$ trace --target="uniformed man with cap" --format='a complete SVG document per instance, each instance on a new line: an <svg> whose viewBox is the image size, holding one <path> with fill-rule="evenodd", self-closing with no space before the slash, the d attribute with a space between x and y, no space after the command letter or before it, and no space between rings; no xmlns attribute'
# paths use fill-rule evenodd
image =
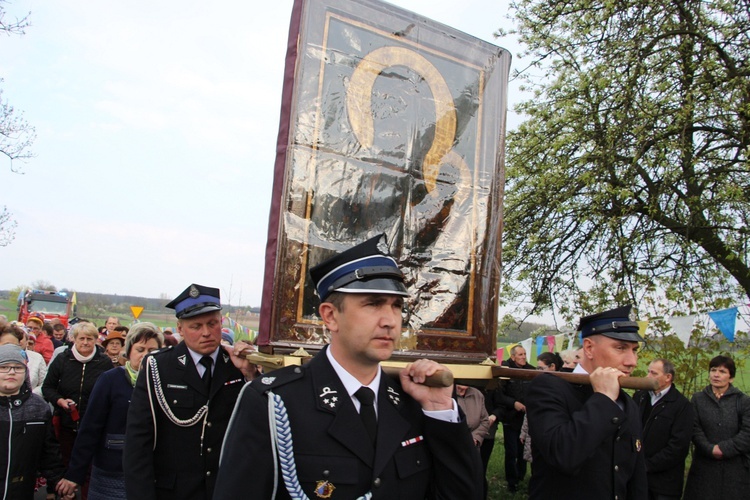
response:
<svg viewBox="0 0 750 500"><path fill-rule="evenodd" d="M184 340L176 346L157 351L144 360L133 393L129 410L123 460L127 498L142 500L160 499L189 500L204 500L212 497L222 442L234 404L242 388L255 374L255 366L238 354L250 345L240 342L229 348L221 347L221 310L219 289L193 284L166 306L175 310L179 331Z"/></svg>
<svg viewBox="0 0 750 500"><path fill-rule="evenodd" d="M589 374L591 385L574 385L554 376L542 374L532 382L527 397L527 411L533 456L530 499L644 499L648 496L646 480L645 461L641 440L641 423L637 405L619 386L618 377L629 376L636 366L639 343L643 340L638 333L638 324L630 318L630 305L582 318L579 327L583 341L583 358L573 372Z"/></svg>
<svg viewBox="0 0 750 500"><path fill-rule="evenodd" d="M382 373L379 363L390 358L402 330L402 310L407 293L400 270L388 251L383 234L336 255L311 269L310 274L322 303L318 312L330 334L330 344L302 367L289 367L270 372L245 387L233 415L223 448L215 499L257 498L408 499L440 498L473 499L482 495L482 470L480 458L466 424L452 396L452 388L430 388L420 384L442 366L424 358L403 369L399 381Z"/></svg>

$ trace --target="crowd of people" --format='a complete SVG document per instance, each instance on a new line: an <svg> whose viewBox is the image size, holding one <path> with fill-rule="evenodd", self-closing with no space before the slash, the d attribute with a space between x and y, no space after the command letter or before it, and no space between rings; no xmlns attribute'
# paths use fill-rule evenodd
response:
<svg viewBox="0 0 750 500"><path fill-rule="evenodd" d="M407 365L396 380L384 374L379 365L390 358L401 332L402 310L408 293L396 261L385 251L381 235L325 260L309 270L320 301L319 314L330 336L330 343L308 363L264 373L243 355L254 348L223 331L219 289L192 284L166 306L176 311L177 332L164 332L153 323L139 322L128 328L111 316L102 328L83 319L70 328L32 312L25 325L0 317L0 401L9 411L0 413L0 474L4 474L2 499L30 499L46 485L47 498L119 499L353 498L437 498L480 499L489 497L486 476L497 433L502 428L507 489L517 492L530 469L528 498L717 499L744 498L750 484L750 399L732 384L737 371L733 358L720 354L707 366L709 385L689 400L675 387L676 369L670 360L659 358L648 364L648 377L654 380L654 390L638 390L632 397L620 388L619 378L633 373L642 339L627 307L584 317L580 321L581 349L539 355L533 367L523 346L514 346L503 365L518 370L539 370L538 376L501 379L491 388L427 386L423 381L446 367L424 358ZM587 374L590 384L575 384L553 372ZM686 459L692 442L694 450L684 493Z"/></svg>

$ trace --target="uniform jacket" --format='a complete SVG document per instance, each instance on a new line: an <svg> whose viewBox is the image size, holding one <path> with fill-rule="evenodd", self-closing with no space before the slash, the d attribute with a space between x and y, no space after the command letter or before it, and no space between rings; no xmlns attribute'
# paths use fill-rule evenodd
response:
<svg viewBox="0 0 750 500"><path fill-rule="evenodd" d="M721 398L717 400L710 385L702 391L694 395L691 401L696 414L693 437L694 448L693 457L686 485L684 498L688 500L695 499L719 498L723 500L747 499L750 486L750 398L732 385ZM722 451L724 457L720 460L713 459L712 450L717 443ZM739 406L741 417L737 412Z"/></svg>
<svg viewBox="0 0 750 500"><path fill-rule="evenodd" d="M49 406L40 396L31 393L25 383L18 396L0 397L0 476L3 480L0 492L0 500L33 500L37 470L48 480L49 491L54 491L54 487L61 477L64 471L58 443L54 436Z"/></svg>
<svg viewBox="0 0 750 500"><path fill-rule="evenodd" d="M76 403L80 418L84 417L88 404L90 395L96 381L101 374L112 368L111 361L97 350L92 359L84 364L76 360L70 348L56 357L49 365L47 375L42 386L42 392L45 399L55 407L55 415L60 416L60 422L63 427L76 429L81 421L75 422L71 419L71 414L65 411L57 405L58 398L71 399Z"/></svg>
<svg viewBox="0 0 750 500"><path fill-rule="evenodd" d="M689 449L693 430L694 414L692 407L688 400L673 386L653 407L643 428L643 448L645 455L649 491L659 494L678 497L682 495L685 472L685 462ZM650 402L650 392L641 390L635 393L633 398L639 408L639 412L642 416Z"/></svg>
<svg viewBox="0 0 750 500"><path fill-rule="evenodd" d="M593 392L591 386L574 385L550 374L543 374L532 380L527 397L527 410L529 429L532 440L532 475L530 486L530 499L623 499L641 500L647 498L645 459L641 443L641 424L638 408L630 397L621 390L620 399L624 405L624 410L605 395Z"/></svg>
<svg viewBox="0 0 750 500"><path fill-rule="evenodd" d="M222 460L214 498L220 500L241 498L290 499L282 477L274 498L273 493L275 464L270 442L267 394L270 390L283 399L289 418L297 476L302 489L309 499L317 499L316 488L333 499L352 500L372 490L373 499L476 499L482 496L482 467L478 451L473 444L466 422L450 423L426 417L417 403L403 391L397 381L382 374L378 397L378 433L374 450L359 414L324 352L302 367L287 367L255 380L245 388L233 416L222 453Z"/></svg>
<svg viewBox="0 0 750 500"><path fill-rule="evenodd" d="M133 393L127 419L127 427L123 461L127 498L142 500L168 499L181 500L210 500L214 487L222 442L236 400L245 382L244 376L233 364L228 354L221 350L213 371L210 395L206 389L184 342L176 346L158 351L145 358L142 362L149 363L152 356L156 361L166 403L177 420L191 419L208 400L209 409L204 427L202 419L192 426L182 427L173 423L159 405L153 382L147 383L147 365L141 368ZM149 392L154 404L153 409L149 402ZM155 425L152 410L156 420Z"/></svg>
<svg viewBox="0 0 750 500"><path fill-rule="evenodd" d="M530 381L517 379L499 380L500 387L500 391L498 395L500 405L503 409L501 416L502 423L509 426L520 433L525 413L516 410L514 406L515 402L522 402L525 406L528 389L530 385ZM506 360L501 364L510 368L535 370L535 367L527 363L526 365L520 366L511 360Z"/></svg>
<svg viewBox="0 0 750 500"><path fill-rule="evenodd" d="M93 389L86 414L82 420L65 477L81 486L91 465L108 472L122 474L122 453L124 442L128 410L133 390L127 370L120 367L106 372L99 377Z"/></svg>

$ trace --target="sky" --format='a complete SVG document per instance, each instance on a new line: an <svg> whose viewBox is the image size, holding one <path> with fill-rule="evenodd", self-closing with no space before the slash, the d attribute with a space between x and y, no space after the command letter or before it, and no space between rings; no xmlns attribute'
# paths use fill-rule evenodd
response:
<svg viewBox="0 0 750 500"><path fill-rule="evenodd" d="M0 35L0 74L3 97L36 128L35 157L21 164L0 159L0 208L6 205L17 223L14 242L0 249L0 289L9 289L42 280L68 290L152 297L174 297L191 283L219 287L225 304L260 306L283 72L292 0L265 1L260 11L258 2L219 0L210 3L169 0L116 2L12 0L4 5L8 18L31 12L31 25L22 37ZM509 25L506 0L393 0L393 4L511 50L514 69L518 64L518 46L496 40L492 32ZM509 103L519 100L517 85L510 84ZM509 128L517 121L509 110Z"/></svg>

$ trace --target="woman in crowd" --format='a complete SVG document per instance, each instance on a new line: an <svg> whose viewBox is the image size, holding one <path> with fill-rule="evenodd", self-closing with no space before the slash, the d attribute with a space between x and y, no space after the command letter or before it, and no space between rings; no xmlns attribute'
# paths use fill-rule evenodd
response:
<svg viewBox="0 0 750 500"><path fill-rule="evenodd" d="M537 358L537 370L546 371L561 371L565 364L560 354L548 352L543 352ZM528 420L525 414L521 430L520 439L524 446L523 459L529 462L532 462L531 440L528 430Z"/></svg>
<svg viewBox="0 0 750 500"><path fill-rule="evenodd" d="M91 392L98 377L113 367L110 359L96 348L98 333L93 323L81 321L74 326L72 332L74 342L73 346L60 354L50 363L42 388L42 392L46 400L54 406L58 436L64 463L67 466L76 436L80 420L85 414L89 401Z"/></svg>
<svg viewBox="0 0 750 500"><path fill-rule="evenodd" d="M82 420L67 471L58 491L68 492L84 482L86 473L91 465L91 474L88 496L89 500L125 499L125 489L122 462L122 452L124 444L128 407L139 369L145 356L149 353L162 347L165 339L157 326L147 322L137 324L130 330L125 339L125 356L127 360L124 366L116 368L102 375L95 384L86 414Z"/></svg>
<svg viewBox="0 0 750 500"><path fill-rule="evenodd" d="M481 391L472 387L457 384L455 387L458 405L461 407L466 417L466 421L473 438L475 446L480 447L488 433L490 425L488 412L485 407L485 398Z"/></svg>
<svg viewBox="0 0 750 500"><path fill-rule="evenodd" d="M25 331L20 341L20 346L24 349L28 359L28 370L30 387L35 394L42 396L42 385L46 376L47 370L47 366L41 354L38 353L33 350L33 346L29 347L29 338Z"/></svg>
<svg viewBox="0 0 750 500"><path fill-rule="evenodd" d="M686 485L684 499L719 499L723 500L746 499L750 488L750 398L732 385L736 372L736 367L732 358L721 355L713 358L709 363L709 385L702 391L693 395L692 402L696 415L693 438L694 451Z"/></svg>

